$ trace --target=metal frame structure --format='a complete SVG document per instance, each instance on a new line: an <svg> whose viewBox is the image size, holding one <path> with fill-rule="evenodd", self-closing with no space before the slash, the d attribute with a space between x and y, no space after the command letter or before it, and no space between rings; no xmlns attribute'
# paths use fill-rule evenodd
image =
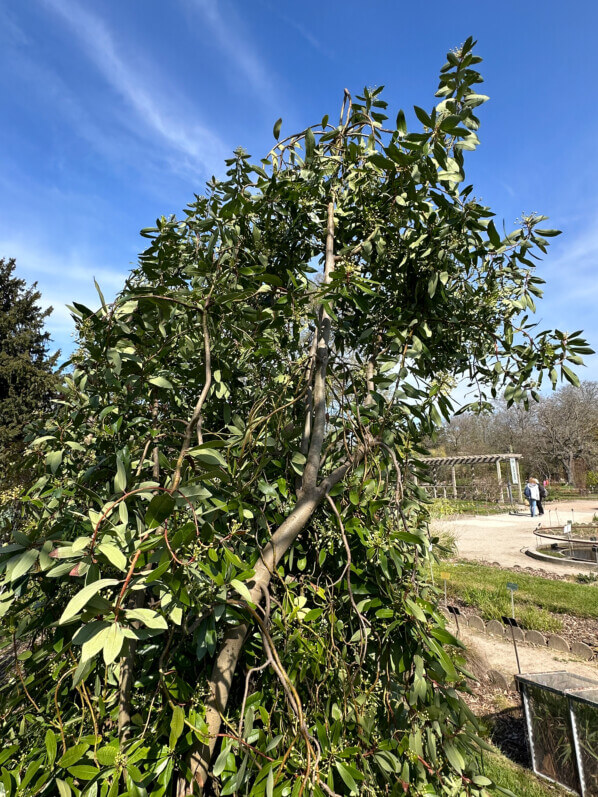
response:
<svg viewBox="0 0 598 797"><path fill-rule="evenodd" d="M460 455L443 457L428 457L422 458L427 465L431 466L435 475L440 466L447 465L451 467L451 473L453 493L453 498L457 499L457 488L455 466L460 465L496 464L498 482L500 489L501 502L504 502L504 492L501 467L501 462L515 461L516 480L518 488L520 502L523 502L523 494L519 464L522 454L507 453L509 454ZM515 480L507 478L507 488L512 502L512 496L511 487Z"/></svg>
<svg viewBox="0 0 598 797"><path fill-rule="evenodd" d="M588 785L588 773L584 764L580 734L575 708L577 703L591 706L596 713L596 723L598 727L598 681L564 671L555 672L515 675L516 683L521 694L526 722L533 770L538 776L557 783L573 793L586 797L595 797L596 791ZM567 707L562 718L568 726L573 744L573 760L577 781L576 788L548 775L542 768L542 762L538 761L534 728L534 721L528 692L530 688L554 694L563 700ZM558 750L549 751L556 755ZM595 778L595 769L592 777Z"/></svg>

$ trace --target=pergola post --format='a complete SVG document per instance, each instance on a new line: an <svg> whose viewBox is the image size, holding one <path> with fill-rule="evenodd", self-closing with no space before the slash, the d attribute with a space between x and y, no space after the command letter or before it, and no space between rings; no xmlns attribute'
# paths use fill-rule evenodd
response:
<svg viewBox="0 0 598 797"><path fill-rule="evenodd" d="M457 500L457 491L456 476L455 465L452 465L451 468L452 487L453 489L453 498Z"/></svg>
<svg viewBox="0 0 598 797"><path fill-rule="evenodd" d="M502 477L500 460L497 460L496 463L497 475L500 492L500 500L501 504L504 503L504 495Z"/></svg>
<svg viewBox="0 0 598 797"><path fill-rule="evenodd" d="M519 459L517 459L516 462L516 466L518 479L518 483L519 499L522 504L523 502L523 493L521 479L519 463Z"/></svg>

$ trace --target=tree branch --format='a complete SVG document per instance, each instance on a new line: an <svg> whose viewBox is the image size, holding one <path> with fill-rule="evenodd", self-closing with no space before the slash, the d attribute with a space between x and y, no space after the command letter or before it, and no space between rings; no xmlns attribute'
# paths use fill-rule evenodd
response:
<svg viewBox="0 0 598 797"><path fill-rule="evenodd" d="M209 302L209 297L204 304L202 312L202 323L204 339L205 365L205 378L204 385L192 415L185 429L184 437L177 463L173 480L172 491L177 489L181 479L181 471L184 459L189 449L193 430L196 425L200 429L202 408L211 386L212 378L210 340L207 325L207 310ZM201 444L202 439L200 430L198 432L198 442Z"/></svg>

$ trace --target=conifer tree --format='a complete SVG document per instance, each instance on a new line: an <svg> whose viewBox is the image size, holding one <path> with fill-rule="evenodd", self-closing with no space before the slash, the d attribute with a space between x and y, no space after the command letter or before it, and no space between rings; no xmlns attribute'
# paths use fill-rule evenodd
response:
<svg viewBox="0 0 598 797"><path fill-rule="evenodd" d="M41 296L36 283L28 287L25 280L15 276L15 258L1 258L0 263L0 484L9 485L16 479L17 458L23 444L25 426L38 413L46 409L56 384L55 368L58 354L48 354L50 335L44 328L45 320L52 312L52 308L42 309L39 304Z"/></svg>

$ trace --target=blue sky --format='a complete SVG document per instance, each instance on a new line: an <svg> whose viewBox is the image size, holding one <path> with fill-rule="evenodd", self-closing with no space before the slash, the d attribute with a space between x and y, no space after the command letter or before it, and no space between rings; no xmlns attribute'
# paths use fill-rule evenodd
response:
<svg viewBox="0 0 598 797"><path fill-rule="evenodd" d="M481 90L492 98L481 110L480 148L467 159L467 180L510 228L522 212L543 212L564 234L554 242L538 273L549 282L537 316L543 325L572 331L583 327L591 344L598 349L598 320L594 311L598 296L598 212L597 177L598 106L596 99L598 4L593 0L568 3L540 0L448 4L434 0L424 4L397 0L304 0L300 3L277 0L22 0L18 3L0 0L0 87L2 102L0 161L0 256L16 257L18 273L29 281L37 280L45 302L56 308L48 323L55 345L67 353L73 348L72 323L64 305L74 300L96 306L94 275L108 297L114 295L144 244L137 232L163 214L178 213L213 173L221 175L223 159L240 144L258 159L271 147L273 122L282 115L284 134L338 112L344 86L356 94L364 86L385 85L392 114L402 106L413 122L412 104L431 109L445 52L471 35L477 39L485 83ZM580 376L598 380L598 356L592 356Z"/></svg>

